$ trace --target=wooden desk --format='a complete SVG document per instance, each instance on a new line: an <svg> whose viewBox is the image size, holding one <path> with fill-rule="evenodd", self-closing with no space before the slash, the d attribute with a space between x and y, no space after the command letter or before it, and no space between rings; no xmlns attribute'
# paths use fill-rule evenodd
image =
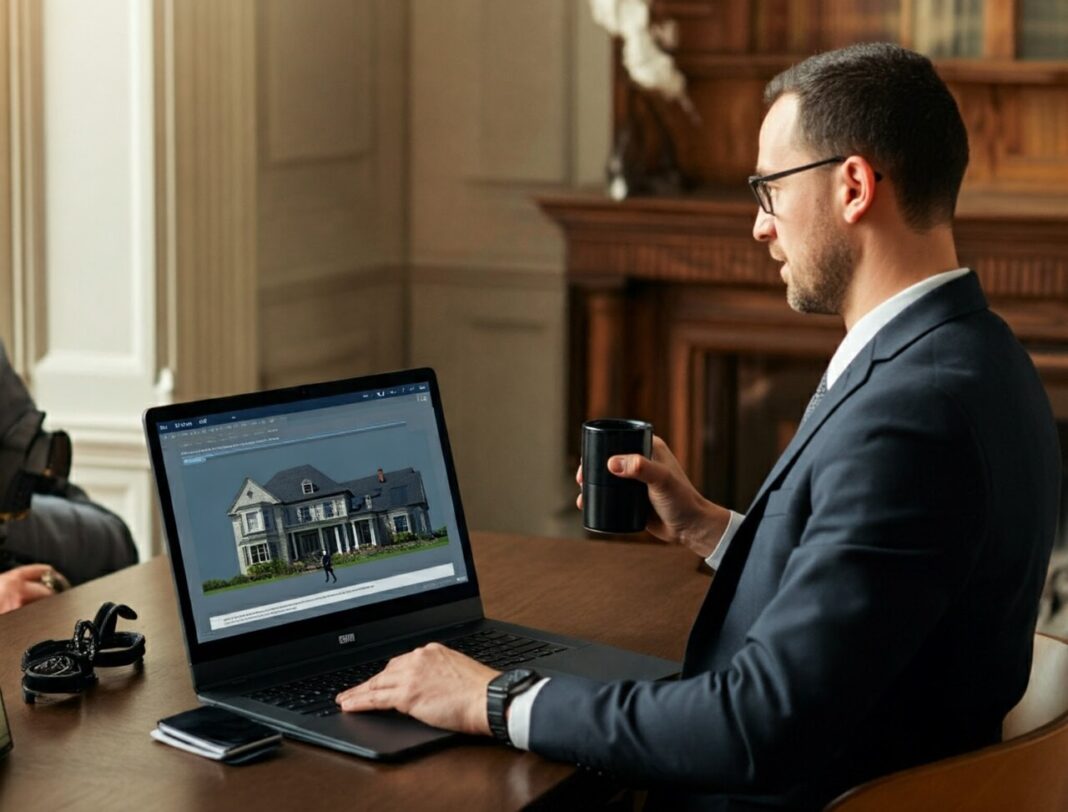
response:
<svg viewBox="0 0 1068 812"><path fill-rule="evenodd" d="M167 560L161 557L0 617L0 681L15 742L15 750L0 765L0 808L7 810L58 809L100 809L207 810L317 808L503 810L541 801L554 805L582 776L574 767L499 746L487 740L446 748L401 765L379 764L288 740L277 758L247 767L228 767L153 742L148 734L159 718L195 706ZM475 533L473 544L487 615L678 659L709 580L695 570L695 556L678 548L651 544L545 539ZM19 661L23 650L40 639L69 637L76 619L91 618L104 600L129 603L139 614L139 620L119 626L143 631L148 639L145 669L140 675L129 669L99 669L100 683L86 695L29 705L22 703Z"/></svg>

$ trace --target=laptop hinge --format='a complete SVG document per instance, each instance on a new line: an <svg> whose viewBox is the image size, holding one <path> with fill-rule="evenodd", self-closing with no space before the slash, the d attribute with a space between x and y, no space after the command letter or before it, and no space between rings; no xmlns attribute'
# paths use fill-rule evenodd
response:
<svg viewBox="0 0 1068 812"><path fill-rule="evenodd" d="M401 643L409 640L414 647L422 640L432 639L443 631L479 622L484 618L480 598L475 597L349 628L342 627L330 632L307 638L292 640L192 666L194 689L199 692L207 690L231 689L242 684L262 681L266 677L290 672L297 674L325 665L334 660L372 659L379 650L402 651Z"/></svg>

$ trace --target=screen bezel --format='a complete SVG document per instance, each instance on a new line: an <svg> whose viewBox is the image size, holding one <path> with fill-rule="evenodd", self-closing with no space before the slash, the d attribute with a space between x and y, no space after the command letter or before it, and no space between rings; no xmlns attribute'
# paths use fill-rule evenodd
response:
<svg viewBox="0 0 1068 812"><path fill-rule="evenodd" d="M358 626L423 610L478 598L478 583L436 376L431 368L418 368L374 375L150 408L144 413L143 420L183 626L186 645L191 665L206 663L353 628ZM181 420L190 420L223 412L238 411L428 382L456 524L468 577L467 582L333 613L233 635L222 639L202 642L198 638L184 559L179 539L168 479L162 453L158 424Z"/></svg>

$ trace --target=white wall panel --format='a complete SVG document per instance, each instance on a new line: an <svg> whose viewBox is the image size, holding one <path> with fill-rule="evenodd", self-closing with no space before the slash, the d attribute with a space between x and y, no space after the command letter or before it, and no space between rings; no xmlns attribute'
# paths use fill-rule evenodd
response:
<svg viewBox="0 0 1068 812"><path fill-rule="evenodd" d="M128 525L138 550L140 560L144 561L161 551L161 540L154 537L155 489L144 446L124 435L108 436L102 433L81 443L75 453L75 462L70 476L97 501L122 517Z"/></svg>
<svg viewBox="0 0 1068 812"><path fill-rule="evenodd" d="M155 400L155 293L152 6L138 0L100 0L90 5L73 0L45 0L43 13L44 225L45 348L32 371L36 395L56 422L78 421L137 429L140 411Z"/></svg>
<svg viewBox="0 0 1068 812"><path fill-rule="evenodd" d="M38 358L30 358L30 377L39 406L48 413L48 426L64 428L72 435L75 465L71 478L126 519L143 558L154 553L150 475L140 427L141 411L169 393L156 391L156 326L154 194L153 4L137 0L98 0L91 4L70 0L44 0L42 7L42 120L39 148L43 163L42 260L29 267L38 277L30 284L42 291L33 320L44 341L33 344Z"/></svg>

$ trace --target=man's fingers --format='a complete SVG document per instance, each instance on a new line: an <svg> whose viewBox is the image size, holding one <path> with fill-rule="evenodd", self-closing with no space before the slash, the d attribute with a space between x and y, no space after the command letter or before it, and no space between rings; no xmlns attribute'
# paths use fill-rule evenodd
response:
<svg viewBox="0 0 1068 812"><path fill-rule="evenodd" d="M386 667L364 682L346 689L335 696L335 702L346 710L357 710L378 707L378 705L365 703L382 702L387 697L391 696L393 691L404 682L404 678L401 674L407 658L411 656L410 653L392 658L387 662ZM357 703L359 707L354 704L350 707L350 703Z"/></svg>
<svg viewBox="0 0 1068 812"><path fill-rule="evenodd" d="M380 694L389 687L384 680L381 679L382 673L364 682L349 688L335 696L335 701L339 704L349 701L365 700L366 698L376 694Z"/></svg>
<svg viewBox="0 0 1068 812"><path fill-rule="evenodd" d="M360 690L363 686L353 689L342 694L335 700L344 711L382 710L394 708L394 693L392 689L368 689Z"/></svg>
<svg viewBox="0 0 1068 812"><path fill-rule="evenodd" d="M624 478L635 479L650 485L658 485L664 483L669 477L668 471L664 466L649 459L639 454L629 454L610 457L608 461L608 469L614 475Z"/></svg>

